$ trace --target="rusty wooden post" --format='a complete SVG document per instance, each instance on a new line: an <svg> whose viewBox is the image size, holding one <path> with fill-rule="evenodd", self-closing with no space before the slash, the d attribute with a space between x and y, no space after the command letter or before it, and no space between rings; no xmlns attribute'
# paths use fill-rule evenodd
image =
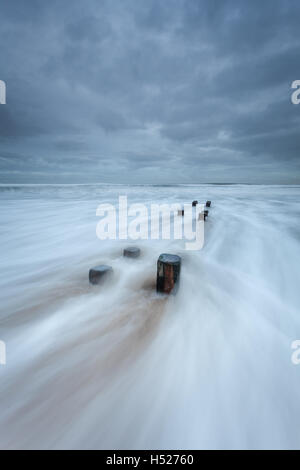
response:
<svg viewBox="0 0 300 470"><path fill-rule="evenodd" d="M90 269L89 274L89 282L94 285L97 285L103 283L108 277L108 276L112 275L113 271L112 267L105 265L101 265Z"/></svg>
<svg viewBox="0 0 300 470"><path fill-rule="evenodd" d="M200 220L204 220L205 221L208 215L208 211L206 210L202 212L201 212L198 217L199 222Z"/></svg>
<svg viewBox="0 0 300 470"><path fill-rule="evenodd" d="M170 254L161 254L158 259L157 266L157 292L168 294L177 292L179 285L180 273L181 263L181 259L179 256Z"/></svg>
<svg viewBox="0 0 300 470"><path fill-rule="evenodd" d="M133 258L138 258L140 256L141 252L141 251L138 247L134 247L132 246L133 247L128 247L124 249L123 254L124 257Z"/></svg>

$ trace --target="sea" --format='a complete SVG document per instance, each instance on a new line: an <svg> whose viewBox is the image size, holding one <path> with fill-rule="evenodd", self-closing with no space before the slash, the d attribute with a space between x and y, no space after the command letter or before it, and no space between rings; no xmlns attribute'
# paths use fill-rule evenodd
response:
<svg viewBox="0 0 300 470"><path fill-rule="evenodd" d="M0 340L6 347L6 364L0 365L0 449L300 449L300 366L295 359L295 341L300 340L300 186L233 184L135 185L92 184L80 185L1 185L0 190L0 237L1 257L0 280ZM98 221L97 209L101 203L118 206L119 196L127 196L128 204L191 204L193 200L212 202L204 228L204 243L202 249L191 251L185 250L185 241L172 239L100 240L96 233ZM179 254L182 258L180 286L176 295L158 295L156 289L157 259L161 253ZM113 276L100 286L89 285L89 268L106 263L113 268ZM142 255L137 259L123 258L123 249L132 245L140 247Z"/></svg>

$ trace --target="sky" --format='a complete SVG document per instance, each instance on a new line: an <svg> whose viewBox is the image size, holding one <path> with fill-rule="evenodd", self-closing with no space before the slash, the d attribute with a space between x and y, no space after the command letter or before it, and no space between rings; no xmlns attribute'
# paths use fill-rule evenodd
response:
<svg viewBox="0 0 300 470"><path fill-rule="evenodd" d="M125 183L134 184L211 183L300 184L300 106L291 103L291 83L300 78L300 1L292 0L55 0L49 2L39 0L0 0L0 80L6 81L7 103L0 106L0 183Z"/></svg>

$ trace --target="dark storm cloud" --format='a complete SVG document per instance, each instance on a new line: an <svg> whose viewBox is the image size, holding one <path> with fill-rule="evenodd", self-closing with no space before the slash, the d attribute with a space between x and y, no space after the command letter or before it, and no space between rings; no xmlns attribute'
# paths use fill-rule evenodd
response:
<svg viewBox="0 0 300 470"><path fill-rule="evenodd" d="M185 0L132 0L52 2L0 0L1 21L0 30L0 78L7 82L7 105L0 105L0 161L1 181L26 182L78 181L153 182L226 181L265 182L300 182L299 134L300 108L290 103L292 80L300 79L298 26L300 17L300 3L295 1Z"/></svg>

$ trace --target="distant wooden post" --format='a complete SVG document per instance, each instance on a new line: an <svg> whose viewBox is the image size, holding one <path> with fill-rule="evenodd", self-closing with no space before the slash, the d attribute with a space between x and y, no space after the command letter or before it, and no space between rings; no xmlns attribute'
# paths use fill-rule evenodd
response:
<svg viewBox="0 0 300 470"><path fill-rule="evenodd" d="M195 200L195 201L192 202L192 206L195 207L196 207L198 203L199 202Z"/></svg>
<svg viewBox="0 0 300 470"><path fill-rule="evenodd" d="M140 256L141 252L141 250L137 247L128 247L124 249L123 254L124 257L133 258L138 258Z"/></svg>
<svg viewBox="0 0 300 470"><path fill-rule="evenodd" d="M177 292L179 285L180 274L181 264L181 259L179 256L170 254L161 254L158 259L157 266L157 292L168 294Z"/></svg>
<svg viewBox="0 0 300 470"><path fill-rule="evenodd" d="M211 201L207 201L206 203L206 207L211 207Z"/></svg>
<svg viewBox="0 0 300 470"><path fill-rule="evenodd" d="M206 210L202 212L201 212L198 217L199 222L200 220L204 220L205 221L208 215L208 211Z"/></svg>
<svg viewBox="0 0 300 470"><path fill-rule="evenodd" d="M103 283L111 274L112 276L113 271L112 267L105 265L101 265L90 269L89 274L89 282L94 285L97 285Z"/></svg>

